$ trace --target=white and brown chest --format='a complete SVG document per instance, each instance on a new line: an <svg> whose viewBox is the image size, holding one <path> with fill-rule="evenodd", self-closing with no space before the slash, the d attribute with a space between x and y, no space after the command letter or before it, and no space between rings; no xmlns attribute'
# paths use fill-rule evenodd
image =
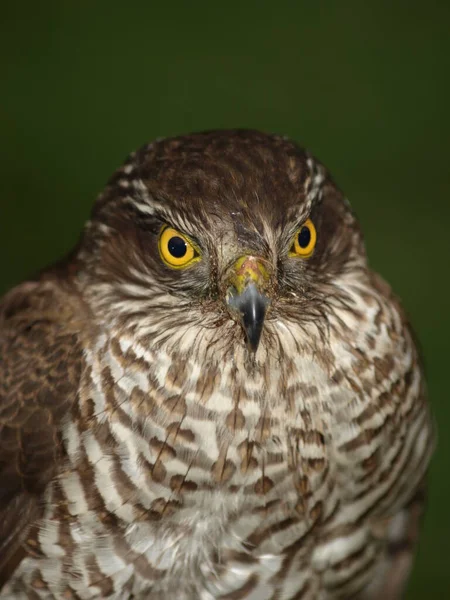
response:
<svg viewBox="0 0 450 600"><path fill-rule="evenodd" d="M40 598L76 597L80 598L146 596L184 597L210 599L248 589L247 598L263 599L282 589L285 599L310 588L313 598L328 586L351 575L353 569L373 566L379 545L372 539L369 519L361 518L375 503L369 492L372 480L383 470L377 462L381 451L393 452L388 424L362 446L355 422L370 416L352 385L335 376L334 381L324 363L311 356L297 357L295 363L266 360L263 368L249 371L239 359L205 367L191 357L150 350L130 339L103 338L86 354L87 367L81 383L79 404L67 419L63 432L68 458L65 469L47 492L45 517L38 534L40 559L29 558L17 573L16 582L27 579ZM347 561L347 567L332 575L333 567ZM353 419L340 418L351 406ZM357 556L355 564L348 557Z"/></svg>

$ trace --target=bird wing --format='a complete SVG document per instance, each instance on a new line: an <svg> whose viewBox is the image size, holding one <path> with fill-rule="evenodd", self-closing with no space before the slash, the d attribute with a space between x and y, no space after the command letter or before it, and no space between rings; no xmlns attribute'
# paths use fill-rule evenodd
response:
<svg viewBox="0 0 450 600"><path fill-rule="evenodd" d="M10 576L25 554L22 544L31 523L40 517L42 505L40 500L48 483L55 475L62 452L59 430L61 420L75 400L82 366L82 350L78 334L72 295L66 293L56 281L22 283L5 296L0 305L0 587Z"/></svg>
<svg viewBox="0 0 450 600"><path fill-rule="evenodd" d="M424 479L410 502L395 515L385 523L387 543L383 559L372 583L371 598L383 598L383 600L396 600L403 598L412 568L417 548L424 509L426 502L426 482ZM361 600L367 600L364 595Z"/></svg>

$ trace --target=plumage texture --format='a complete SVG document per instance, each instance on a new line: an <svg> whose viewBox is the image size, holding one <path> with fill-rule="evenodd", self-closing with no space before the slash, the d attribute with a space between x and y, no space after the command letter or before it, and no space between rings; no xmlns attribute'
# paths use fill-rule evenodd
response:
<svg viewBox="0 0 450 600"><path fill-rule="evenodd" d="M368 267L360 226L346 201L320 162L285 138L249 131L218 131L159 141L140 149L117 171L98 200L78 246L66 260L8 293L0 308L0 581L5 582L0 598L227 599L270 600L401 597L412 560L424 496L424 480L434 441L420 360L403 310L387 284ZM241 256L258 256L269 273L265 291L270 301L258 350L250 353L240 324L226 303L231 266ZM160 258L157 235L166 224L195 240L202 258L188 269L170 269ZM317 228L317 245L310 259L291 258L288 251L295 230L309 217Z"/></svg>

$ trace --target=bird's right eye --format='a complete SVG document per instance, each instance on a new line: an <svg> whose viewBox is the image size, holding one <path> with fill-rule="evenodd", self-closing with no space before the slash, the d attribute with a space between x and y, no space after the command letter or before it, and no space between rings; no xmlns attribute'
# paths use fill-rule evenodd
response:
<svg viewBox="0 0 450 600"><path fill-rule="evenodd" d="M200 256L197 249L187 236L168 226L161 230L158 244L161 257L164 263L171 268L180 269L184 268L199 260Z"/></svg>

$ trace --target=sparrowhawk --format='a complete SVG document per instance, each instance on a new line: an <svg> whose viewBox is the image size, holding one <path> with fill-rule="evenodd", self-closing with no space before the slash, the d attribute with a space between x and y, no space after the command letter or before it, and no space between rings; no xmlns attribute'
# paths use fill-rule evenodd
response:
<svg viewBox="0 0 450 600"><path fill-rule="evenodd" d="M209 132L156 141L136 151L114 175L98 199L77 246L67 258L6 294L0 308L0 559L1 598L210 600L219 599L274 600L356 598L400 598L407 579L417 536L433 434L422 369L414 338L401 306L388 285L369 267L358 219L322 164L287 138L244 130Z"/></svg>

